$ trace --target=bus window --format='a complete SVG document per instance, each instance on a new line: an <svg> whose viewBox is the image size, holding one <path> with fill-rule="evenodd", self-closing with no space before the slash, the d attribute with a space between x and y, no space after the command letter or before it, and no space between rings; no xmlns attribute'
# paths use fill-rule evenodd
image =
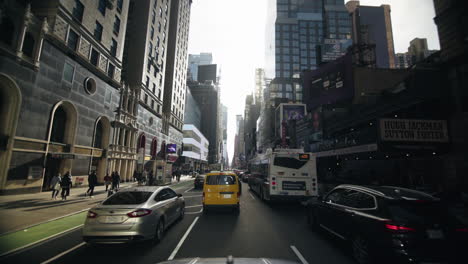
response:
<svg viewBox="0 0 468 264"><path fill-rule="evenodd" d="M305 165L308 161L301 161L295 158L287 157L275 157L274 160L274 166L278 166L288 168L295 169L299 169Z"/></svg>

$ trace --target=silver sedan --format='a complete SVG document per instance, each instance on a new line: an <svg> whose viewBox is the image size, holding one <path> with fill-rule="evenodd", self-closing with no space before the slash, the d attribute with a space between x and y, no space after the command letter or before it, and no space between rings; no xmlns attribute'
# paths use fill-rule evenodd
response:
<svg viewBox="0 0 468 264"><path fill-rule="evenodd" d="M94 207L89 210L87 216L83 229L83 241L90 243L122 243L136 241L153 239L156 243L162 239L165 229L177 220L184 218L185 208L185 203L184 198L169 187L150 187L138 187L125 189L118 192L109 197L100 204Z"/></svg>

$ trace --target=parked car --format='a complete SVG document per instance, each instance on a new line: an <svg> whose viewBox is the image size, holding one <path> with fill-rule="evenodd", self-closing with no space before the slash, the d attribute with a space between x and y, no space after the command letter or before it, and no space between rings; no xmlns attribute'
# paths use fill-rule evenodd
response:
<svg viewBox="0 0 468 264"><path fill-rule="evenodd" d="M468 246L468 228L451 215L439 199L423 192L397 187L370 187L351 185L339 185L329 192L324 198L318 197L310 199L306 204L307 219L310 226L314 229L322 229L345 241L349 241L354 258L360 263L381 263L385 261L392 263L466 263L466 250Z"/></svg>
<svg viewBox="0 0 468 264"><path fill-rule="evenodd" d="M198 175L195 177L194 184L194 189L202 189L204 184L205 179L205 175L201 174L203 175Z"/></svg>
<svg viewBox="0 0 468 264"><path fill-rule="evenodd" d="M145 240L152 240L158 243L162 238L166 229L177 220L184 218L185 208L185 203L184 198L169 187L140 186L133 188L123 189L109 197L100 204L94 207L89 210L84 224L82 236L84 241L90 243L121 243Z"/></svg>

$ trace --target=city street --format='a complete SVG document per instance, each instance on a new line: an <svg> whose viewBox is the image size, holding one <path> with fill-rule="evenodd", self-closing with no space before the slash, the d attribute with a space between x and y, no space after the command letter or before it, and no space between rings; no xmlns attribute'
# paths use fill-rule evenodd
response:
<svg viewBox="0 0 468 264"><path fill-rule="evenodd" d="M76 230L55 239L48 241L37 246L9 256L2 260L3 263L155 263L173 258L175 259L197 257L225 257L229 255L236 257L258 257L286 259L304 263L353 263L352 259L344 244L325 233L315 233L307 227L303 211L303 207L299 204L277 204L269 205L259 200L257 196L248 190L248 186L244 184L241 199L241 211L238 217L233 212L220 210L202 213L200 190L193 190L190 184L175 190L184 195L186 202L186 217L181 221L177 222L167 230L162 242L156 245L150 243L106 245L88 245L83 243L81 239L81 229Z"/></svg>

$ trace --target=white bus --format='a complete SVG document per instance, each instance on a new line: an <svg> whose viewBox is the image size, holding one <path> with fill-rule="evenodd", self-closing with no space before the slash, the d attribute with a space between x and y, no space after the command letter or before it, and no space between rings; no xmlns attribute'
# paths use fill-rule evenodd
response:
<svg viewBox="0 0 468 264"><path fill-rule="evenodd" d="M317 172L316 165L316 157L311 153L304 153L302 149L277 149L273 152L270 148L265 154L259 154L249 162L249 170L250 174L248 182L250 189L257 193L262 200L303 200L313 196L318 196Z"/></svg>

